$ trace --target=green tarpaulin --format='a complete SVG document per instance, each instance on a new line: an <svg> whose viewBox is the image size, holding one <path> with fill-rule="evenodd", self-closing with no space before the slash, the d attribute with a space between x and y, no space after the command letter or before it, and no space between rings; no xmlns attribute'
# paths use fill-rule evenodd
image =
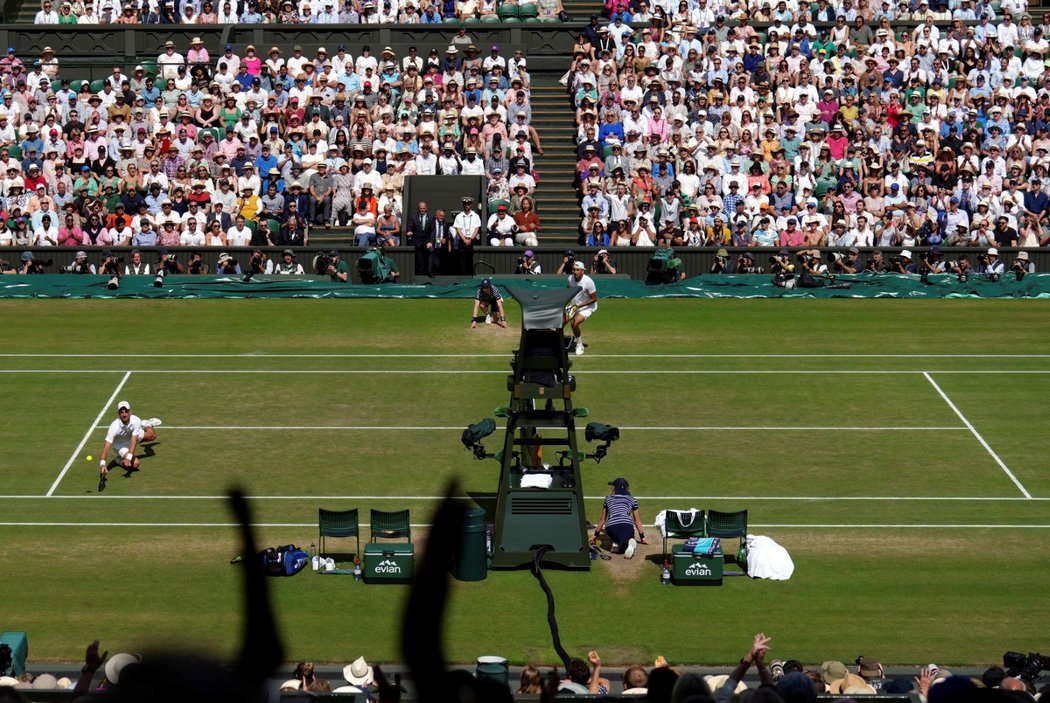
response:
<svg viewBox="0 0 1050 703"><path fill-rule="evenodd" d="M161 287L153 287L153 277L123 277L118 290L108 290L106 276L44 275L0 276L0 298L246 298L250 297L313 298L472 298L479 281L464 281L443 285L350 285L312 278L257 277L245 282L239 277L200 276L168 276ZM706 274L668 285L650 286L638 280L595 278L600 298L644 298L685 297L708 298L813 298L851 297L937 298L958 297L995 298L1050 298L1050 274L1031 274L1018 282L1011 273L994 282L976 274L965 283L960 283L955 276L942 275L932 276L926 284L917 277L889 274L840 276L833 287L804 289L776 287L768 275L714 275ZM492 278L497 285L547 288L565 286L565 278L558 276L506 276Z"/></svg>

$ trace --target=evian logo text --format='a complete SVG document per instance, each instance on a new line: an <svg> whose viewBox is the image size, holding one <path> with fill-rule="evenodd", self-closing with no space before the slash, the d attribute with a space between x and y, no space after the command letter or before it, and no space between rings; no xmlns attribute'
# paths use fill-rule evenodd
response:
<svg viewBox="0 0 1050 703"><path fill-rule="evenodd" d="M712 576L712 571L708 565L702 562L696 562L688 567L685 572L685 576Z"/></svg>
<svg viewBox="0 0 1050 703"><path fill-rule="evenodd" d="M378 574L397 574L401 573L401 568L395 561L387 559L382 561L376 565L374 572Z"/></svg>

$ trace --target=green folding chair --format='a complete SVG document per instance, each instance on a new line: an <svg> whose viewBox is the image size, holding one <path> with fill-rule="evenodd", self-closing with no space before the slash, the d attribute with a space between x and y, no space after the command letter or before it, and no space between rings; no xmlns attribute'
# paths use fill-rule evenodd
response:
<svg viewBox="0 0 1050 703"><path fill-rule="evenodd" d="M746 550L745 539L747 532L748 511L744 510L732 512L723 512L710 509L707 514L707 537L730 538L739 538L739 544L736 556L737 562L742 564L746 558Z"/></svg>
<svg viewBox="0 0 1050 703"><path fill-rule="evenodd" d="M376 542L379 538L388 539L397 539L404 538L407 542L411 543L409 509L394 511L383 511L372 509L370 513L370 542Z"/></svg>
<svg viewBox="0 0 1050 703"><path fill-rule="evenodd" d="M7 152L10 157L16 160L20 160L23 155L22 151L19 145L16 144L7 146Z"/></svg>
<svg viewBox="0 0 1050 703"><path fill-rule="evenodd" d="M71 81L70 86L70 90L75 93L79 93L81 89L83 84L88 81L78 79Z"/></svg>
<svg viewBox="0 0 1050 703"><path fill-rule="evenodd" d="M518 7L518 14L521 19L525 21L532 19L537 18L539 13L538 6L532 3L527 3Z"/></svg>
<svg viewBox="0 0 1050 703"><path fill-rule="evenodd" d="M90 82L90 88L93 93L97 93L102 92L106 82L105 79L97 79Z"/></svg>
<svg viewBox="0 0 1050 703"><path fill-rule="evenodd" d="M704 510L699 510L694 513L670 509L666 509L665 516L663 543L663 553L665 558L669 558L668 545L668 539L687 539L691 537L703 538L707 536L707 519Z"/></svg>
<svg viewBox="0 0 1050 703"><path fill-rule="evenodd" d="M354 509L338 511L319 509L319 534L320 554L325 554L325 537L345 538L354 537L356 541L356 547L355 556L361 554L360 545L359 522L358 510Z"/></svg>

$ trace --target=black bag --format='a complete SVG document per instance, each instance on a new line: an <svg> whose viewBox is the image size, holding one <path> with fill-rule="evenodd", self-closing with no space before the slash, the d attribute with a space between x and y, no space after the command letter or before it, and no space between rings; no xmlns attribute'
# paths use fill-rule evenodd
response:
<svg viewBox="0 0 1050 703"><path fill-rule="evenodd" d="M557 14L559 21L567 23L572 21L571 17L566 11L562 10Z"/></svg>
<svg viewBox="0 0 1050 703"><path fill-rule="evenodd" d="M824 287L825 283L823 279L814 278L812 275L804 271L803 271L798 275L797 282L798 287L803 288L817 288Z"/></svg>

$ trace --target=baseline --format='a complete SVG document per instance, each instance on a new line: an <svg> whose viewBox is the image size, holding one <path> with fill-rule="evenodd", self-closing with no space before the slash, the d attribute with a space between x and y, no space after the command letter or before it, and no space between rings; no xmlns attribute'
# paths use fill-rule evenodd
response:
<svg viewBox="0 0 1050 703"><path fill-rule="evenodd" d="M750 526L757 528L840 529L919 529L923 530L952 529L1050 529L1050 524L1037 524L1033 525L1019 524L919 524L836 523L832 524L756 523ZM238 528L241 523L225 522L101 522L6 522L0 522L0 527L137 527L210 528ZM307 523L252 523L253 528L317 528L317 522ZM427 523L412 523L411 528L428 528L433 525ZM369 527L369 523L362 523L360 527ZM655 527L651 523L645 527Z"/></svg>
<svg viewBox="0 0 1050 703"><path fill-rule="evenodd" d="M964 426L917 426L913 427L907 426L619 426L620 430L637 431L832 431L838 432L843 431L965 431L969 429ZM165 430L184 430L205 431L209 430L232 431L376 431L460 431L464 426L368 426L346 425L287 426L282 425L231 426L207 425L203 426L185 425L164 425ZM99 424L95 429L101 429L108 426ZM498 427L496 431L505 431L505 427Z"/></svg>
<svg viewBox="0 0 1050 703"><path fill-rule="evenodd" d="M0 353L0 358L190 358L235 358L239 359L258 358L475 358L506 358L509 354L476 354L454 353L420 354L352 354L343 353L291 354L264 353L224 354L217 353L187 354L129 354L87 353ZM960 359L974 358L1009 359L1035 359L1050 358L1050 354L874 354L768 354L757 353L749 354L733 353L732 357L766 359L789 358L879 358L914 359L937 358ZM587 354L588 358L695 358L699 359L714 358L725 359L725 354L597 354Z"/></svg>
<svg viewBox="0 0 1050 703"><path fill-rule="evenodd" d="M812 502L821 501L903 501L1006 502L1050 502L1050 497L1035 497L1029 498L1005 496L713 496L639 495L634 497L640 500L785 502L798 501ZM0 500L123 500L227 500L229 495L123 495L105 494L44 496L24 494L0 495ZM247 496L248 500L379 500L406 501L438 501L444 499L444 495L418 495L412 496L390 495L259 495ZM456 500L477 500L473 495L452 496ZM583 497L587 500L605 500L607 494Z"/></svg>

